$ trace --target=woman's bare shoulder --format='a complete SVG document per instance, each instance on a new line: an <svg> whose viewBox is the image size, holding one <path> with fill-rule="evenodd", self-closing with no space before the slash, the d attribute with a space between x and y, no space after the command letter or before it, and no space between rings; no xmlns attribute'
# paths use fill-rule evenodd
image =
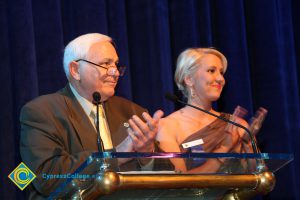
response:
<svg viewBox="0 0 300 200"><path fill-rule="evenodd" d="M159 124L159 128L158 135L162 135L161 134L165 135L176 134L176 133L180 126L179 122L179 117L176 111L165 117L161 119L160 118Z"/></svg>
<svg viewBox="0 0 300 200"><path fill-rule="evenodd" d="M180 121L180 118L179 111L176 111L167 116L161 119L162 124L168 126L178 126Z"/></svg>

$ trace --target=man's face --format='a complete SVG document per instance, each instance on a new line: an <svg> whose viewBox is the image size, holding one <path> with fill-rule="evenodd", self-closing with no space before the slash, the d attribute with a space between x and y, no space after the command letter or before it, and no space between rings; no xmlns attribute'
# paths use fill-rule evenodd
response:
<svg viewBox="0 0 300 200"><path fill-rule="evenodd" d="M118 76L111 76L107 75L107 70L89 63L79 61L79 66L78 70L80 77L79 83L77 88L80 95L89 100L92 100L92 94L96 91L100 92L101 96L101 101L104 101L113 96L115 91L115 87L118 80ZM111 66L115 66L116 63L118 63L118 56L114 47L110 42L106 41L107 42L99 42L95 43L91 46L87 55L86 60L90 61L96 64L101 65L105 67Z"/></svg>

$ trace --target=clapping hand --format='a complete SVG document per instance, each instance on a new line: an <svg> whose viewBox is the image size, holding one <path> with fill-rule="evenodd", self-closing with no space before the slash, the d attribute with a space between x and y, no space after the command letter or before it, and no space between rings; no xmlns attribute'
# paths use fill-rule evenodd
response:
<svg viewBox="0 0 300 200"><path fill-rule="evenodd" d="M239 142L241 137L239 130L239 126L238 128L237 126L232 124L228 124L225 129L225 137L222 143L222 145L226 150L226 152L228 152L235 148ZM231 121L238 123L238 118L234 116L233 115Z"/></svg>
<svg viewBox="0 0 300 200"><path fill-rule="evenodd" d="M159 110L154 113L153 117L151 117L148 113L144 112L142 115L143 119L147 122L145 122L138 117L139 116L133 115L132 117L128 122L130 126L127 130L128 134L130 137L132 141L133 146L133 150L139 152L153 152L154 150L154 142L158 129L158 123L160 119L163 115L163 111Z"/></svg>

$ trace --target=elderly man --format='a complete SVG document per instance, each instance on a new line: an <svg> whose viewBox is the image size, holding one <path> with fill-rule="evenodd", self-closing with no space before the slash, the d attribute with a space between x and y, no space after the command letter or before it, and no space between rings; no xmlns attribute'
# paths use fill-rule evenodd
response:
<svg viewBox="0 0 300 200"><path fill-rule="evenodd" d="M115 49L111 38L101 34L94 33L80 36L72 41L66 46L64 54L64 70L69 82L66 87L55 93L39 97L28 103L23 107L20 115L21 127L21 133L20 150L22 158L26 165L37 175L37 178L30 187L31 190L29 199L41 199L48 196L62 181L58 179L47 180L43 179L42 174L65 174L74 172L88 157L91 153L99 150L99 144L98 139L101 138L106 151L129 152L137 151L142 152L152 152L154 149L154 139L156 135L158 122L163 115L162 111L157 111L152 118L145 109L130 101L120 97L114 96L116 86L119 76L123 76L124 68L118 67L119 59ZM100 112L100 138L97 134L95 120L96 107L93 103L93 92L99 92L101 97ZM144 160L137 161L123 159L118 162L120 167L134 163L142 165L148 165Z"/></svg>

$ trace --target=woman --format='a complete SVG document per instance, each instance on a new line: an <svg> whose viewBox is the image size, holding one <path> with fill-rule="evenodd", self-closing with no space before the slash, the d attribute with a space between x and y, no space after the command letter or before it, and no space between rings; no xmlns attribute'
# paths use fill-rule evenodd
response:
<svg viewBox="0 0 300 200"><path fill-rule="evenodd" d="M249 143L242 141L244 130L191 107L185 106L179 110L162 119L161 118L159 131L157 137L161 149L166 152L207 152L216 153L237 152L237 153L249 151ZM190 48L181 53L177 61L175 76L175 81L179 89L187 99L188 103L206 110L218 115L234 121L246 127L248 126L247 122L240 118L232 115L215 111L212 107L212 102L218 100L225 84L224 74L227 68L227 61L224 55L215 49L209 48ZM219 171L221 167L226 161L224 158L220 159L210 159L206 160L202 159L186 160L174 158L171 161L177 171L202 172L214 172Z"/></svg>

